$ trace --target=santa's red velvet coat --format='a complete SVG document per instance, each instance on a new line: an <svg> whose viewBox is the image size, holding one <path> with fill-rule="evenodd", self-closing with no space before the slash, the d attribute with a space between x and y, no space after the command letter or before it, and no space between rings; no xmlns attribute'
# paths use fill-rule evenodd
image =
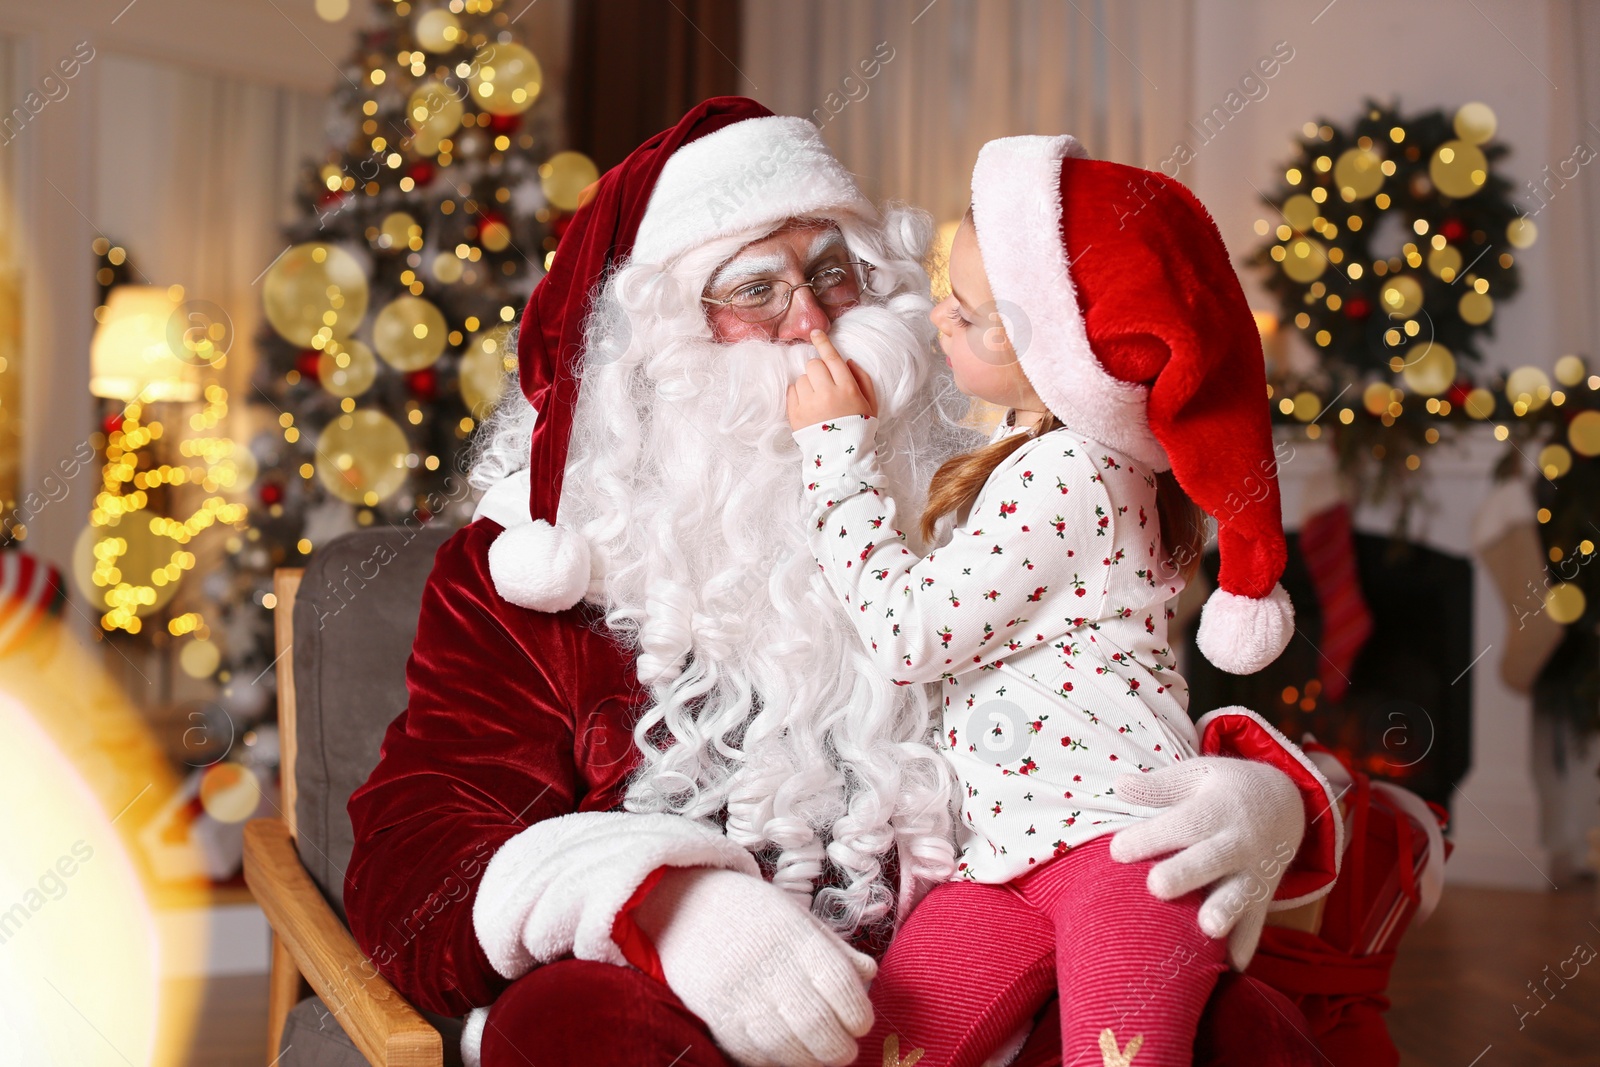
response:
<svg viewBox="0 0 1600 1067"><path fill-rule="evenodd" d="M409 704L387 731L379 764L349 803L356 841L343 893L351 929L360 947L413 1006L452 1016L493 1003L512 982L495 971L479 942L473 923L473 902L488 861L508 840L537 822L565 815L617 809L638 758L630 731L648 698L636 683L631 656L615 642L591 608L546 614L514 606L494 591L486 553L502 527L483 517L456 534L439 551L423 597L418 632L407 672ZM1196 1048L1200 1065L1298 1063L1310 1055L1310 1046L1276 1013L1295 1010L1282 997L1242 975L1219 985ZM1025 1054L1026 1062L1048 1062L1056 1027L1044 1026ZM649 967L649 946L623 944L628 959ZM635 937L624 910L616 931L619 942ZM882 945L861 944L876 956Z"/></svg>

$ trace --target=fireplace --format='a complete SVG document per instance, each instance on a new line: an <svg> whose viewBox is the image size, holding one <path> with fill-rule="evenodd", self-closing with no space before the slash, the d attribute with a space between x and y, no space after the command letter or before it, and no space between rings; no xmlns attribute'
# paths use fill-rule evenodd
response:
<svg viewBox="0 0 1600 1067"><path fill-rule="evenodd" d="M1348 674L1349 688L1337 703L1326 700L1320 676L1329 669L1322 654L1322 615L1295 534L1288 537L1289 561L1282 581L1295 605L1297 634L1281 657L1261 673L1243 677L1225 674L1203 659L1189 634L1186 661L1194 714L1234 703L1257 710L1297 742L1307 731L1371 777L1392 781L1447 807L1471 763L1472 672L1468 669L1479 650L1472 646L1473 565L1467 559L1392 537L1356 532L1354 542L1362 592L1373 617L1374 629ZM1214 587L1217 563L1214 551L1204 563Z"/></svg>
<svg viewBox="0 0 1600 1067"><path fill-rule="evenodd" d="M1355 664L1350 692L1335 709L1307 687L1319 674L1320 613L1297 545L1284 581L1299 611L1299 631L1281 660L1257 677L1240 679L1215 673L1191 648L1181 648L1181 667L1195 688L1190 707L1197 714L1221 704L1244 703L1285 728L1293 740L1308 729L1331 747L1345 748L1374 776L1389 779L1449 808L1455 851L1445 872L1449 881L1510 888L1549 889L1556 863L1544 836L1538 779L1551 777L1537 756L1531 700L1507 686L1499 671L1509 628L1516 627L1491 576L1473 553L1474 522L1493 488L1491 473L1508 449L1485 424L1425 449L1403 528L1399 500L1363 504L1353 512L1359 572L1377 627ZM1280 482L1286 526L1295 531L1311 497L1326 498L1328 485L1338 477L1331 448L1284 427L1279 430Z"/></svg>

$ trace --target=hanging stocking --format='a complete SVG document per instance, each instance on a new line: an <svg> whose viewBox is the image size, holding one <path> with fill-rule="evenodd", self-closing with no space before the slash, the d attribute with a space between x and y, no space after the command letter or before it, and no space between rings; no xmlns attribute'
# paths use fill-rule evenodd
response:
<svg viewBox="0 0 1600 1067"><path fill-rule="evenodd" d="M1536 523L1531 492L1525 480L1507 480L1489 492L1474 521L1473 542L1479 556L1493 578L1507 606L1507 621L1500 662L1501 675L1506 684L1516 692L1527 693L1565 636L1565 627L1551 619L1544 607L1548 571Z"/></svg>
<svg viewBox="0 0 1600 1067"><path fill-rule="evenodd" d="M46 615L59 614L66 595L61 573L57 568L29 554L14 550L0 552L0 656L19 645Z"/></svg>
<svg viewBox="0 0 1600 1067"><path fill-rule="evenodd" d="M1356 564L1350 506L1341 500L1303 519L1298 540L1318 599L1322 620L1319 673L1326 700L1337 703L1345 696L1354 662L1373 630L1373 619L1360 587L1360 578Z"/></svg>

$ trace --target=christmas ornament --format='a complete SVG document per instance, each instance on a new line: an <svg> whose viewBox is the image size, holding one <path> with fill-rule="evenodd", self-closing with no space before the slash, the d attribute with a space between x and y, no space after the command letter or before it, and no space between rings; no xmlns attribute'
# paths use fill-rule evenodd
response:
<svg viewBox="0 0 1600 1067"><path fill-rule="evenodd" d="M417 42L426 51L437 54L450 52L462 38L461 23L449 10L442 8L432 8L422 12L416 19L414 30Z"/></svg>
<svg viewBox="0 0 1600 1067"><path fill-rule="evenodd" d="M265 313L272 327L284 338L303 347L314 346L316 340L349 336L365 315L369 290L365 271L357 258L339 246L318 242L311 242L290 248L270 268L265 279L263 297Z"/></svg>
<svg viewBox="0 0 1600 1067"><path fill-rule="evenodd" d="M564 211L576 211L580 204L580 194L599 178L597 166L586 156L576 151L564 151L556 154L539 168L541 190L550 205Z"/></svg>
<svg viewBox="0 0 1600 1067"><path fill-rule="evenodd" d="M422 229L415 219L408 212L398 211L387 215L381 224L377 244L379 248L390 250L408 250L415 239L420 248Z"/></svg>
<svg viewBox="0 0 1600 1067"><path fill-rule="evenodd" d="M425 83L412 92L407 104L407 119L414 134L413 147L424 155L435 155L443 139L451 136L460 128L465 108L459 96L442 82L436 80Z"/></svg>
<svg viewBox="0 0 1600 1067"><path fill-rule="evenodd" d="M1590 410L1578 413L1567 426L1567 436L1573 451L1582 456L1589 458L1600 456L1600 411Z"/></svg>
<svg viewBox="0 0 1600 1067"><path fill-rule="evenodd" d="M492 115L513 115L527 110L538 96L542 86L542 72L539 62L530 51L518 44L492 43L481 48L474 57L469 81L474 102Z"/></svg>
<svg viewBox="0 0 1600 1067"><path fill-rule="evenodd" d="M346 502L371 507L395 493L405 482L407 475L405 456L409 449L405 434L395 422L382 412L372 409L362 409L341 416L330 422L319 437L315 469L321 483L327 490Z"/></svg>
<svg viewBox="0 0 1600 1067"><path fill-rule="evenodd" d="M462 397L475 417L481 419L491 411L503 394L508 367L515 368L514 355L506 344L510 331L509 325L503 325L473 336L461 361L459 371Z"/></svg>
<svg viewBox="0 0 1600 1067"><path fill-rule="evenodd" d="M361 341L351 339L343 341L330 341L318 358L317 380L331 394L338 397L356 397L366 392L374 382L378 371L377 362L370 348Z"/></svg>
<svg viewBox="0 0 1600 1067"><path fill-rule="evenodd" d="M402 296L392 301L379 312L373 324L372 337L377 353L391 366L400 371L415 371L430 365L439 358L447 342L447 327L443 315L435 305L422 297Z"/></svg>

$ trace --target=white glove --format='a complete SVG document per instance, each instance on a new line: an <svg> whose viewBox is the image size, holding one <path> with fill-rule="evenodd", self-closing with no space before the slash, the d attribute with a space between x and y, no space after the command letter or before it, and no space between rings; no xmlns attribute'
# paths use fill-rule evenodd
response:
<svg viewBox="0 0 1600 1067"><path fill-rule="evenodd" d="M1114 860L1133 863L1176 852L1150 869L1147 885L1154 896L1166 901L1203 887L1212 887L1199 913L1199 926L1210 938L1228 937L1230 962L1242 971L1254 953L1270 905L1285 871L1291 865L1304 833L1305 819L1302 797L1287 774L1267 764L1243 759L1202 755L1153 772L1122 775L1116 782L1117 797L1132 804L1168 809L1115 834L1109 849Z"/></svg>
<svg viewBox="0 0 1600 1067"><path fill-rule="evenodd" d="M858 1038L869 1032L874 1018L865 987L878 971L874 959L852 949L787 894L757 877L735 871L697 868L670 871L639 907L635 919L654 943L670 988L710 1029L720 1048L749 1067L842 1067L856 1059Z"/></svg>

